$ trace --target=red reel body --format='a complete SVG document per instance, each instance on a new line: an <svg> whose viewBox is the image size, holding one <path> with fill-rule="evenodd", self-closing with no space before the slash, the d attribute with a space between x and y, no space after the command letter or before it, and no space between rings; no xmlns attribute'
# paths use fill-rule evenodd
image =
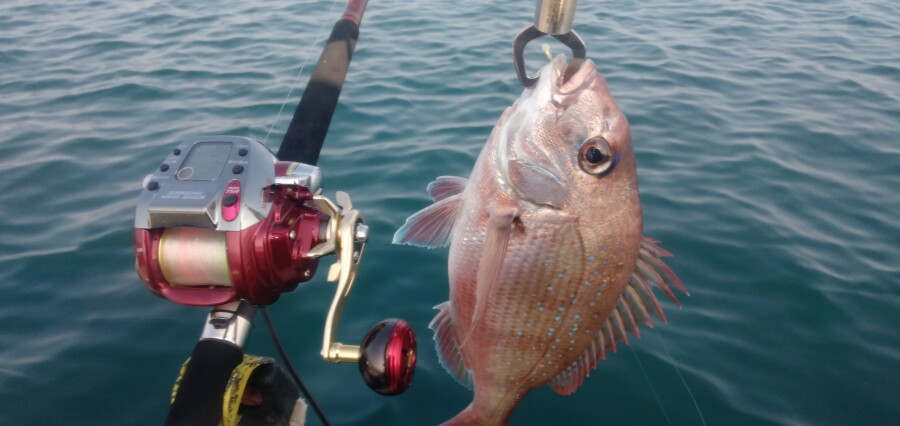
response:
<svg viewBox="0 0 900 426"><path fill-rule="evenodd" d="M254 304L270 304L276 301L280 293L291 291L301 282L309 280L316 272L318 260L307 255L311 248L318 244L323 214L316 209L306 205L313 195L306 187L298 186L274 186L269 193L272 204L267 218L243 230L223 232L198 228L180 228L134 229L136 267L140 277L152 292L176 303L197 306L213 306L244 298ZM183 277L178 268L189 250L201 250L213 240L222 238L224 233L225 260L230 283L211 283L205 286L187 286L177 281ZM159 249L165 238L181 239L184 251L173 253ZM188 267L196 271L223 266L215 260L200 259Z"/></svg>
<svg viewBox="0 0 900 426"><path fill-rule="evenodd" d="M321 173L316 167L294 162L281 162L260 142L247 138L231 136L202 136L184 141L167 156L157 170L146 177L135 214L134 245L137 272L151 292L176 303L199 306L214 306L241 299L257 304L271 304L282 294L314 276L320 255L310 255L310 251L328 237L322 231L322 224L330 221L317 204L315 192L321 185Z"/></svg>

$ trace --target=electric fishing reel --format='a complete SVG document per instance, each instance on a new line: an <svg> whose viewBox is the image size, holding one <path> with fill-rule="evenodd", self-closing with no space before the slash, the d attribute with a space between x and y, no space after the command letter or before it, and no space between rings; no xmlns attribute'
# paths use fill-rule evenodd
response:
<svg viewBox="0 0 900 426"><path fill-rule="evenodd" d="M368 236L368 229L360 212L354 209L347 193L337 192L334 201L322 195L322 173L317 167L297 162L280 162L262 143L248 138L231 136L204 136L183 141L170 153L156 170L145 177L135 216L134 245L137 272L150 291L175 303L194 306L218 306L241 299L256 305L269 305L315 275L321 257L335 253L338 259L328 269L327 280L338 284L326 318L321 356L329 362L358 362L363 379L376 392L387 395L401 394L411 383L416 361L416 343L413 329L403 320L391 319L380 322L365 336L360 346L340 344L336 338L340 315L354 282Z"/></svg>

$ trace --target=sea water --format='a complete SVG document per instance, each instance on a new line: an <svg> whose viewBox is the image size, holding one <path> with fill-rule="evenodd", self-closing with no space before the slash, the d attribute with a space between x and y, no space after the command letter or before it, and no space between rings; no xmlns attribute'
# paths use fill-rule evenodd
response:
<svg viewBox="0 0 900 426"><path fill-rule="evenodd" d="M514 425L587 424L737 425L742 424L900 424L900 47L900 3L893 1L695 1L580 1L574 25L631 124L644 210L645 231L676 256L668 262L692 292L679 307L663 301L668 319L604 360L574 395L562 397L545 388L530 393L511 417ZM75 0L38 2L7 1L0 4L0 419L0 425L159 424L165 417L174 378L200 334L207 309L174 305L147 292L134 271L131 244L134 208L141 181L179 140L201 134L229 134L260 139L276 150L330 28L344 7L328 1L200 1L136 2ZM496 118L522 92L511 65L511 40L533 19L534 1L371 1L363 21L359 43L320 162L328 196L339 190L348 192L372 229L358 279L345 309L339 339L355 344L376 321L389 317L407 318L419 334L419 360L412 388L390 399L371 392L360 379L355 365L327 365L318 356L325 313L334 289L321 274L269 308L295 366L333 424L430 425L446 420L465 407L472 396L438 366L428 326L435 305L447 300L446 251L390 245L391 236L407 216L430 203L424 188L436 175L467 175ZM261 326L248 341L247 352L274 357L275 349ZM533 73L545 60L538 41L529 46L528 64Z"/></svg>

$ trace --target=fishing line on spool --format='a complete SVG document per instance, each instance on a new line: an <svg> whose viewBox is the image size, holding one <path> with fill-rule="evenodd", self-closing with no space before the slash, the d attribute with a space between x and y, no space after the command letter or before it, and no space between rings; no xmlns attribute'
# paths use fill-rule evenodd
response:
<svg viewBox="0 0 900 426"><path fill-rule="evenodd" d="M271 124L262 143L265 145L270 135L281 115L294 90L297 86L305 68L309 61L310 57L309 53L310 49L308 47L306 54L298 72L287 94L284 99L278 112ZM313 47L321 42L324 29L328 20L322 20L322 24L319 29L317 34L311 47ZM329 11L328 15L331 16L333 12L338 0L334 0Z"/></svg>

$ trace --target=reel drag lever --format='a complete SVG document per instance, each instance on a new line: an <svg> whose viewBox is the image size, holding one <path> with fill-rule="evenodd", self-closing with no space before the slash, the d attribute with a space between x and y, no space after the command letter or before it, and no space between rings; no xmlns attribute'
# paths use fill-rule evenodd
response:
<svg viewBox="0 0 900 426"><path fill-rule="evenodd" d="M310 250L309 255L319 257L332 252L337 254L338 259L329 269L327 278L329 282L338 282L325 322L321 355L328 362L357 362L362 376L367 385L378 393L385 395L396 395L402 393L410 386L416 363L416 340L411 326L401 319L387 319L375 325L364 338L360 346L343 344L337 341L337 332L342 311L357 274L359 264L368 236L368 229L360 212L354 209L347 193L338 191L336 195L337 204L320 195L315 195L312 200L318 209L329 216L325 241Z"/></svg>

